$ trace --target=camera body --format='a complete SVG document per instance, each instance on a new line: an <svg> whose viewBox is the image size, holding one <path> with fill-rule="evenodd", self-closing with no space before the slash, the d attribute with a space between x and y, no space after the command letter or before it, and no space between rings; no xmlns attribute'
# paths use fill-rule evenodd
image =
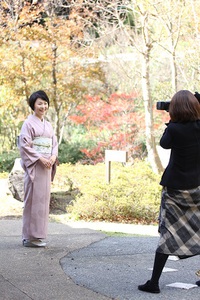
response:
<svg viewBox="0 0 200 300"><path fill-rule="evenodd" d="M157 102L156 106L157 110L164 110L168 112L169 110L170 101L161 101Z"/></svg>
<svg viewBox="0 0 200 300"><path fill-rule="evenodd" d="M170 101L160 101L156 103L156 106L157 110L164 110L168 112L169 112ZM196 91L194 95L199 102L200 104L200 94L197 92Z"/></svg>

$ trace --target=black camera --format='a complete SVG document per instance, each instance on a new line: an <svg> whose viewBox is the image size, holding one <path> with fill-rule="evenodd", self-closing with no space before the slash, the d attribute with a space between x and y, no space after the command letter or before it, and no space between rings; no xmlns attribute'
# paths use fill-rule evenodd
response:
<svg viewBox="0 0 200 300"><path fill-rule="evenodd" d="M168 112L169 111L170 101L161 101L157 102L156 106L157 110L164 110ZM200 94L197 92L195 92L194 96L196 97L200 104Z"/></svg>
<svg viewBox="0 0 200 300"><path fill-rule="evenodd" d="M158 109L156 110L164 110L168 112L169 110L170 101L159 101L161 102L157 102L156 108Z"/></svg>

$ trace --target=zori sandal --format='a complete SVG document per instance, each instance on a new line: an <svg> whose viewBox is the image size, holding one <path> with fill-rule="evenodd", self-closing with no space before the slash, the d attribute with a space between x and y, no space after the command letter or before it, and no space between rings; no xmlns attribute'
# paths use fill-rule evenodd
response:
<svg viewBox="0 0 200 300"><path fill-rule="evenodd" d="M23 242L23 246L26 247L44 247L46 246L46 242L41 241L43 240L38 239L32 240L24 239Z"/></svg>

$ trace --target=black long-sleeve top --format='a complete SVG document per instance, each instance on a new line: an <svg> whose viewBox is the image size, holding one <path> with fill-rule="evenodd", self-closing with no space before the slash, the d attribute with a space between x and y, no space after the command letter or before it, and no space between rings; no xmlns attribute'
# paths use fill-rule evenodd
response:
<svg viewBox="0 0 200 300"><path fill-rule="evenodd" d="M196 187L200 185L200 120L196 120L198 121L182 123L170 122L164 132L161 138L160 142L160 146L166 149L171 149L171 153L170 157L169 162L162 176L160 184L163 186L170 187L170 188L183 190L184 189L191 189Z"/></svg>

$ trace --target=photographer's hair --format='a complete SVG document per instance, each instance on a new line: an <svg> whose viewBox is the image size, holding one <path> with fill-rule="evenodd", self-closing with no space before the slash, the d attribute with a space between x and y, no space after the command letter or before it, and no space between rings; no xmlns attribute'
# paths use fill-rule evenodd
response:
<svg viewBox="0 0 200 300"><path fill-rule="evenodd" d="M175 94L172 98L169 108L169 114L172 122L183 122L194 121L200 119L200 104L196 97L190 91L186 90L181 90Z"/></svg>
<svg viewBox="0 0 200 300"><path fill-rule="evenodd" d="M39 90L39 91L34 92L30 97L28 100L28 103L32 110L34 111L34 105L37 99L39 98L47 102L49 107L49 99L47 95L43 90Z"/></svg>

